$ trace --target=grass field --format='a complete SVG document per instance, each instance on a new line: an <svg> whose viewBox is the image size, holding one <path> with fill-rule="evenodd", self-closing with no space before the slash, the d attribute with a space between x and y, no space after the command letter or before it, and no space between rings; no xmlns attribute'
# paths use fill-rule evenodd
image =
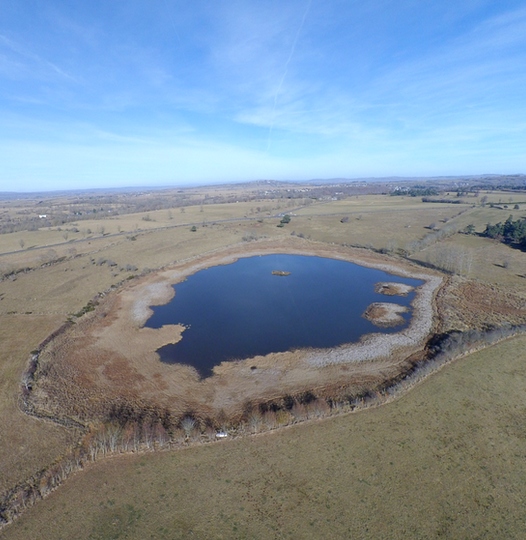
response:
<svg viewBox="0 0 526 540"><path fill-rule="evenodd" d="M526 525L524 502L526 495L526 433L524 395L526 391L526 338L520 337L479 352L442 370L395 402L378 408L295 426L272 433L178 451L116 457L94 465L76 476L4 531L5 540L32 538L76 539L145 538L389 538L522 539Z"/></svg>
<svg viewBox="0 0 526 540"><path fill-rule="evenodd" d="M49 422L42 422L23 414L18 405L18 397L21 377L30 351L61 324L61 317L40 317L32 315L0 315L0 468L0 493L47 465L63 452L65 448L76 440L75 433L71 433L64 428Z"/></svg>
<svg viewBox="0 0 526 540"><path fill-rule="evenodd" d="M518 338L478 353L443 370L391 405L359 413L295 426L265 435L176 451L115 457L94 465L68 480L62 487L0 533L4 538L190 538L339 538L519 538L525 528L523 507L526 495L524 403L526 338ZM443 319L444 330L469 326L471 312L478 309L480 325L506 319L502 311L513 304L512 322L526 320L526 254L496 241L458 233L471 223L480 233L487 224L526 216L526 195L494 192L466 198L464 204L422 203L420 198L362 195L333 200L274 199L234 202L243 197L243 189L218 188L216 193L230 201L223 204L197 204L115 216L0 235L0 355L0 493L47 467L75 443L78 434L55 424L24 415L19 408L20 379L32 350L95 296L137 274L169 266L233 245L242 252L249 241L300 236L328 245L337 244L364 246L396 255L431 234L430 224L453 231L410 253L412 260L436 264L442 251L456 250L470 258L470 267L452 279L452 295L461 290L489 292L489 305L465 302L467 296L442 299L442 307L451 304L454 314ZM291 213L291 223L279 228L280 214ZM24 202L11 213L30 210ZM479 199L489 197L484 207ZM189 198L200 196L197 189Z"/></svg>

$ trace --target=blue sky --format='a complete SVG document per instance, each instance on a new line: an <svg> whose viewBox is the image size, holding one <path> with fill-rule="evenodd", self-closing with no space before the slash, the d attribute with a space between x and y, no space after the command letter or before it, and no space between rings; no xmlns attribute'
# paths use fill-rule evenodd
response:
<svg viewBox="0 0 526 540"><path fill-rule="evenodd" d="M526 1L435 0L207 0L89 0L0 0L0 190L21 190L187 184L265 179L298 179L377 176L416 176L526 172Z"/></svg>

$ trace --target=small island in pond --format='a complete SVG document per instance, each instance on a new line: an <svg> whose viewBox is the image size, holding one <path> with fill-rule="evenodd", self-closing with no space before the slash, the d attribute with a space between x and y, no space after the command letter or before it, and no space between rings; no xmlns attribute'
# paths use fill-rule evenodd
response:
<svg viewBox="0 0 526 540"><path fill-rule="evenodd" d="M404 323L404 320L400 313L407 312L407 308L404 306L392 303L378 303L378 302L370 305L366 310L362 316L377 326L382 327L386 327L397 326Z"/></svg>
<svg viewBox="0 0 526 540"><path fill-rule="evenodd" d="M389 296L405 296L414 289L412 286L406 284L395 282L386 282L382 283L377 283L375 287L375 292Z"/></svg>
<svg viewBox="0 0 526 540"><path fill-rule="evenodd" d="M272 273L272 275L283 276L287 276L291 274L291 272L279 270L273 270Z"/></svg>

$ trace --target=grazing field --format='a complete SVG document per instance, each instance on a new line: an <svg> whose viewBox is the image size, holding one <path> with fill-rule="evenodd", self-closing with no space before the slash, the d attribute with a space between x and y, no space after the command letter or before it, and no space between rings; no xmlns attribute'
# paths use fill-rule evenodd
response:
<svg viewBox="0 0 526 540"><path fill-rule="evenodd" d="M50 463L78 438L78 433L71 433L61 426L48 422L42 422L26 415L19 408L18 396L20 391L20 383L27 359L32 348L40 341L45 339L62 321L60 317L43 317L21 314L23 315L0 315L0 468L0 491L2 492Z"/></svg>
<svg viewBox="0 0 526 540"><path fill-rule="evenodd" d="M526 338L520 337L476 353L447 367L398 400L381 407L298 425L258 436L175 451L116 457L93 465L73 478L4 531L5 540L32 538L76 539L145 538L356 538L467 538L523 538L526 522L523 503L526 496L526 436L524 396L526 389Z"/></svg>
<svg viewBox="0 0 526 540"><path fill-rule="evenodd" d="M380 537L407 538L519 538L524 526L521 501L525 495L523 396L525 381L525 337L516 337L465 358L441 371L395 402L384 406L210 445L178 444L176 450L122 455L91 463L1 532L7 538L183 538L187 537L238 538ZM68 427L23 413L22 396L29 359L50 335L69 320L80 335L88 322L111 312L103 310L137 285L179 268L218 263L223 253L244 254L271 245L327 254L358 253L367 260L444 278L434 304L432 332L439 335L520 324L526 323L526 252L480 235L488 224L526 217L526 193L489 191L459 196L454 192L440 196L441 202L423 202L421 197L385 195L390 186L376 186L370 195L362 184L353 187L261 184L126 194L42 197L0 201L0 271L0 507L17 485L25 485L73 450L88 430L96 429L97 418L83 417L84 429ZM85 349L76 347L66 333L63 338L72 351L67 369L76 370L73 359L91 361ZM231 366L222 365L223 386L239 401ZM396 375L385 363L374 366L374 382ZM349 374L343 364L328 379L334 387ZM127 387L126 372L115 356L113 364L121 386ZM285 389L276 378L271 397L278 401ZM81 394L65 389L64 402L76 403ZM317 374L313 370L303 391L316 389ZM293 415L288 410L272 426L290 423ZM229 428L228 408L221 404L223 424ZM330 402L330 384L319 395ZM418 343L419 358L424 358L423 343ZM32 396L40 393L37 376ZM51 354L46 365L58 367ZM409 367L402 357L398 366ZM298 360L292 354L290 368Z"/></svg>

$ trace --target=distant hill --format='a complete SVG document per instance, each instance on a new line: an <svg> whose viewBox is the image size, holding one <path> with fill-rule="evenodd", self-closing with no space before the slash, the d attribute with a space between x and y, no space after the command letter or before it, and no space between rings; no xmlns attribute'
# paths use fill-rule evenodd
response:
<svg viewBox="0 0 526 540"><path fill-rule="evenodd" d="M217 184L157 186L127 187L117 187L82 189L26 192L4 191L0 193L0 200L28 199L66 196L70 197L75 195L84 196L91 194L100 196L130 193L144 193L176 189L182 191L205 188L266 188L275 189L299 186L297 185L321 186L355 184L382 184L386 185L396 183L404 184L419 183L433 183L451 189L461 186L478 186L482 189L495 189L499 188L526 189L526 174L505 175L497 174L434 176L426 177L421 176L409 177L400 176L378 177L338 178L324 178L301 180L283 180L267 179Z"/></svg>

